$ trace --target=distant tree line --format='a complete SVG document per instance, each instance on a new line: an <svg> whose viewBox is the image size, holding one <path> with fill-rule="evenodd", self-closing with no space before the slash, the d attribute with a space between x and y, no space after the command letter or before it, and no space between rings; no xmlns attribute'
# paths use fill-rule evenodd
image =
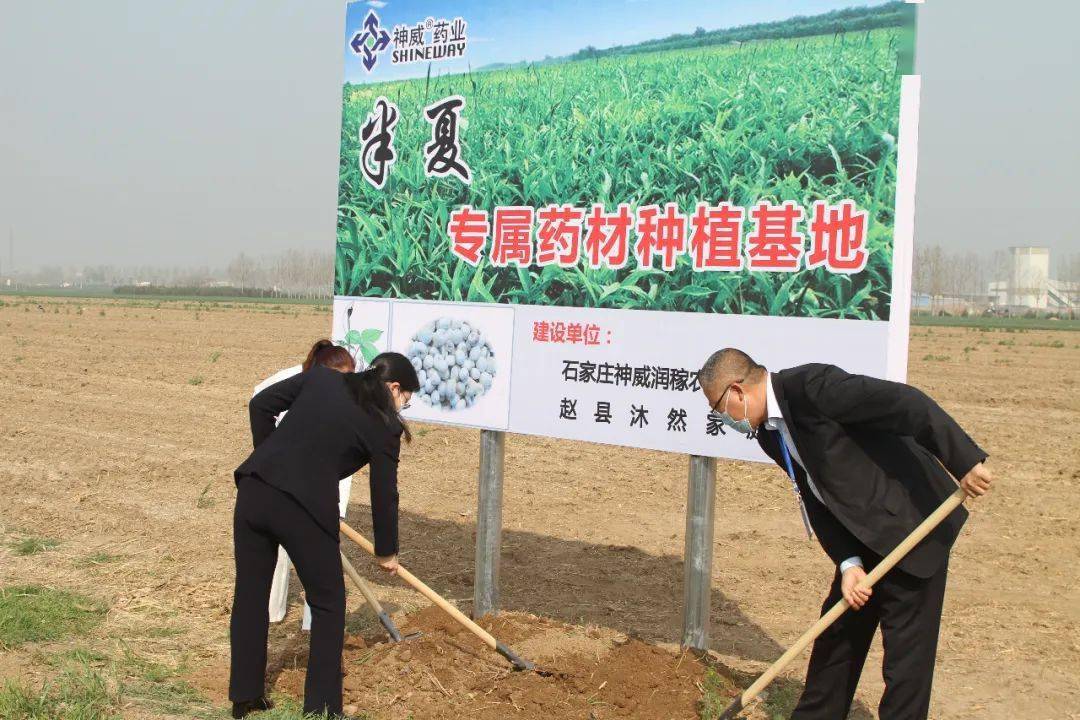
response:
<svg viewBox="0 0 1080 720"><path fill-rule="evenodd" d="M279 296L303 298L328 298L332 296L334 267L334 251L288 250L276 255L257 258L242 252L227 265L226 276L230 283L243 293L253 288L270 291Z"/></svg>
<svg viewBox="0 0 1080 720"><path fill-rule="evenodd" d="M666 37L629 45L621 45L603 49L589 46L564 59L581 60L633 53L683 49L740 42L785 38L795 38L871 30L880 28L906 26L912 23L913 6L904 2L896 1L872 7L855 7L833 11L813 16L796 16L780 21L752 24L712 31L699 27L691 34L673 34Z"/></svg>
<svg viewBox="0 0 1080 720"><path fill-rule="evenodd" d="M916 244L913 260L912 288L915 293L929 298L931 312L947 297L968 299L972 304L989 306L989 287L991 282L1008 278L1009 257L1007 252L980 253L973 251L949 251L938 245L923 246Z"/></svg>
<svg viewBox="0 0 1080 720"><path fill-rule="evenodd" d="M124 266L105 264L82 266L45 265L30 271L19 272L15 277L19 286L86 289L113 289L117 293L133 295L168 295L270 297L322 299L331 297L333 288L334 254L332 250L319 251L294 249L275 254L256 256L241 251L225 268L140 265Z"/></svg>
<svg viewBox="0 0 1080 720"><path fill-rule="evenodd" d="M278 293L271 290L258 288L241 288L230 285L209 285L189 286L155 285L126 285L113 288L114 294L125 296L160 296L207 297L269 298L280 297L287 297L282 293Z"/></svg>
<svg viewBox="0 0 1080 720"><path fill-rule="evenodd" d="M935 312L943 305L954 305L959 301L967 301L973 306L987 307L992 303L989 289L991 282L1008 282L1012 271L1012 257L1006 249L988 252L964 251L949 251L938 245L923 245L916 244L913 260L912 288L914 293L928 298L931 312ZM1073 253L1059 257L1050 269L1049 278L1064 283L1080 284L1080 254Z"/></svg>

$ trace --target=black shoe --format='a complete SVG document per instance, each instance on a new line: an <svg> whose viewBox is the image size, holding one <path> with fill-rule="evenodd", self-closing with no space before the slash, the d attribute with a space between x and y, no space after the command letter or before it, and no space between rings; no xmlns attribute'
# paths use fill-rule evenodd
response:
<svg viewBox="0 0 1080 720"><path fill-rule="evenodd" d="M237 702L233 702L232 707L232 718L239 720L254 712L259 712L269 710L274 707L273 702L265 696L254 700Z"/></svg>

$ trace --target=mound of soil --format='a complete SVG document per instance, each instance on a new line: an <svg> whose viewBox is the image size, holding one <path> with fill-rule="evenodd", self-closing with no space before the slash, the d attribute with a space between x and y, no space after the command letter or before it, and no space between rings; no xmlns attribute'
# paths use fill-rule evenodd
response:
<svg viewBox="0 0 1080 720"><path fill-rule="evenodd" d="M382 635L350 636L346 639L344 695L347 710L368 713L376 718L421 720L456 716L495 720L509 717L531 720L563 718L666 720L697 718L706 667L691 655L655 646L602 628L582 628L520 613L505 613L479 623L521 655L552 675L513 671L504 660L433 606L403 618L402 632L422 632L421 636L400 644L389 644ZM303 696L305 638L299 638L293 652L283 658L273 686L276 691Z"/></svg>

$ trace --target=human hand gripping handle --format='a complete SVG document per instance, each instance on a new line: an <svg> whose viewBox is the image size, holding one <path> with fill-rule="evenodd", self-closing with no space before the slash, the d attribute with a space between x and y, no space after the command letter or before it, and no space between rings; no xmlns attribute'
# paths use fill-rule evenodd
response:
<svg viewBox="0 0 1080 720"><path fill-rule="evenodd" d="M841 593L844 600L856 611L860 610L869 600L872 594L872 589L864 583L867 574L861 566L852 566L843 572L841 579Z"/></svg>
<svg viewBox="0 0 1080 720"><path fill-rule="evenodd" d="M973 467L960 481L960 486L969 498L974 498L982 496L989 492L992 482L992 475L989 469L985 465L985 463L980 462Z"/></svg>
<svg viewBox="0 0 1080 720"><path fill-rule="evenodd" d="M375 560L381 569L392 575L397 574L399 567L397 554L387 556L375 556Z"/></svg>
<svg viewBox="0 0 1080 720"><path fill-rule="evenodd" d="M719 720L732 720L760 694L782 671L851 606L845 596L826 613L748 688L731 703L720 716ZM897 564L947 517L968 498L967 491L959 486L956 491L951 495L906 538L859 582L852 584L852 592L868 591L882 577ZM849 568L846 574L860 568Z"/></svg>

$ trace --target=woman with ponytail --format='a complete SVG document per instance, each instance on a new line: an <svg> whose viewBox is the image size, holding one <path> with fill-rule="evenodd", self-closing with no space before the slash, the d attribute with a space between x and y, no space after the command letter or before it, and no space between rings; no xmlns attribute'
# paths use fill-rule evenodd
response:
<svg viewBox="0 0 1080 720"><path fill-rule="evenodd" d="M336 345L327 339L320 339L313 344L302 363L279 371L256 386L253 397L269 386L307 370L316 365L322 365L346 373L352 373L355 368L355 361L346 349ZM270 622L274 623L283 621L287 613L290 560L284 548L279 546L277 562L274 572L269 601L269 612ZM345 518L351 493L352 476L340 480L338 485L340 518ZM309 604L305 600L302 614L301 627L302 631L309 631L311 626L311 613ZM276 425L286 415L283 411L276 419Z"/></svg>
<svg viewBox="0 0 1080 720"><path fill-rule="evenodd" d="M419 381L414 367L404 355L390 352L381 354L374 358L370 366L364 372L346 375L346 383L358 404L372 411L388 424L398 426L407 442L411 441L411 434L398 413L410 405L412 393L419 391Z"/></svg>
<svg viewBox="0 0 1080 720"><path fill-rule="evenodd" d="M325 347L310 352L311 367L263 389L248 403L255 450L234 474L238 490L234 519L236 582L231 623L232 660L229 692L234 719L271 706L265 695L266 646L269 620L267 611L278 546L284 546L303 584L312 617L304 712L340 717L342 706L341 656L344 632L345 594L339 551L337 481L369 465L372 516L377 563L391 574L397 570L398 534L397 469L401 438L411 438L400 414L420 385L410 361L398 353L379 354L364 373L340 372L318 360ZM287 413L275 427L276 417Z"/></svg>

